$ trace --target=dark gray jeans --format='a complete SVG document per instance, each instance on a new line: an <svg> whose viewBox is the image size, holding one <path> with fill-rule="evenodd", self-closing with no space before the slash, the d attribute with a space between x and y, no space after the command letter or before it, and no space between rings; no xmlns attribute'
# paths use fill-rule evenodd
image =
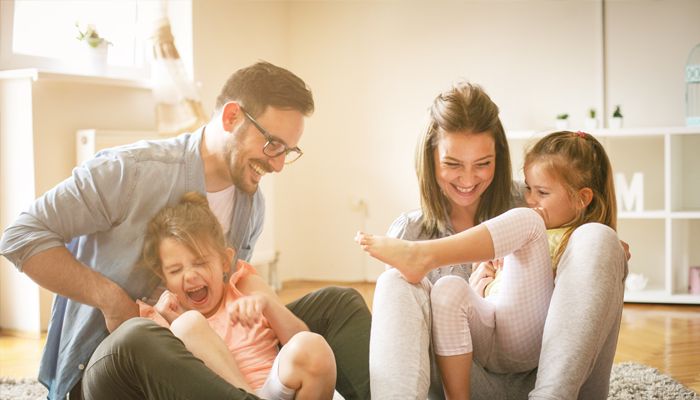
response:
<svg viewBox="0 0 700 400"><path fill-rule="evenodd" d="M187 350L182 342L168 330L147 319L135 318L125 322L102 342L93 354L83 376L82 383L82 394L85 399L139 399L222 399L243 400L259 398L232 386L213 372ZM369 309L359 293L355 289L328 287L305 296L287 306L293 313L306 323L310 330L323 336L332 348L337 364L337 391L346 399L369 399L369 338L371 318Z"/></svg>

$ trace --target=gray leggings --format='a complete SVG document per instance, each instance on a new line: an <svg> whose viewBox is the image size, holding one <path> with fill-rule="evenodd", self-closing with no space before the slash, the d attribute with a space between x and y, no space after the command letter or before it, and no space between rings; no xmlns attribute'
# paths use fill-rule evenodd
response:
<svg viewBox="0 0 700 400"><path fill-rule="evenodd" d="M573 233L558 266L554 290L545 324L538 369L522 373L502 374L492 373L474 362L471 377L472 399L606 399L620 324L627 267L624 252L614 231L606 226L594 223L581 226ZM372 397L379 399L410 399L441 398L441 385L435 371L430 339L430 283L425 279L421 284L410 285L394 269L385 271L379 279L375 291L370 349L370 373Z"/></svg>
<svg viewBox="0 0 700 400"><path fill-rule="evenodd" d="M210 370L187 350L182 342L167 329L143 318L135 318L125 322L102 342L91 358L82 379L83 397L88 400L133 399L222 399L245 400L259 398L232 386ZM286 307L306 323L310 330L323 336L331 347L336 358L337 372L337 391L346 399L369 399L368 352L369 348L370 312L360 294L354 289L332 287L325 288L305 296Z"/></svg>

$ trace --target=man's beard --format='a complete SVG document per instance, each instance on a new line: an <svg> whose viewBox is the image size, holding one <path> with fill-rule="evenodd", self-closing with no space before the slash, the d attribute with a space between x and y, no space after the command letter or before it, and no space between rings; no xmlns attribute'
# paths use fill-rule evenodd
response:
<svg viewBox="0 0 700 400"><path fill-rule="evenodd" d="M247 169L245 164L240 161L239 157L240 153L237 148L236 144L231 144L227 152L226 160L230 177L231 180L234 186L245 193L252 194L257 190L257 184L252 184L246 177Z"/></svg>

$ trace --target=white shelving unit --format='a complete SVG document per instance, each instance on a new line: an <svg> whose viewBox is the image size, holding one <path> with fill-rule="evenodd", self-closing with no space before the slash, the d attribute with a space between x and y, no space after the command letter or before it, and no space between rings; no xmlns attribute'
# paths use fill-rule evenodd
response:
<svg viewBox="0 0 700 400"><path fill-rule="evenodd" d="M634 210L625 209L620 186L616 187L618 194L618 231L620 238L629 243L632 254L629 264L630 273L642 274L648 278L648 283L643 290L625 292L625 302L700 304L700 295L690 295L688 286L689 267L700 266L700 127L661 127L656 128L602 129L590 131L605 147L612 164L614 174L622 174L628 185L632 180L633 174L643 174L643 207L640 211L633 203ZM515 179L522 179L523 152L539 138L550 132L519 131L508 133Z"/></svg>

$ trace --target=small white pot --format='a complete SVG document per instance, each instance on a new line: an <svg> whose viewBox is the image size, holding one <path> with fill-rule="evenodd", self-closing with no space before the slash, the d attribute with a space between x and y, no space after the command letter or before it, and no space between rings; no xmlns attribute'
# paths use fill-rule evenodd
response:
<svg viewBox="0 0 700 400"><path fill-rule="evenodd" d="M585 129L589 131L594 130L598 128L598 119L589 117L585 119L584 124Z"/></svg>
<svg viewBox="0 0 700 400"><path fill-rule="evenodd" d="M105 75L107 68L108 48L108 44L105 42L94 48L86 44L85 45L82 50L82 60L81 60L85 70L89 73L95 75Z"/></svg>
<svg viewBox="0 0 700 400"><path fill-rule="evenodd" d="M610 129L621 129L623 125L623 118L619 117L611 117L609 121L609 125Z"/></svg>
<svg viewBox="0 0 700 400"><path fill-rule="evenodd" d="M645 289L647 285L648 281L648 277L647 277L642 274L633 273L629 273L625 281L625 286L627 290L632 291L640 291Z"/></svg>
<svg viewBox="0 0 700 400"><path fill-rule="evenodd" d="M555 124L556 129L559 130L567 130L569 126L569 122L568 119L556 119Z"/></svg>

